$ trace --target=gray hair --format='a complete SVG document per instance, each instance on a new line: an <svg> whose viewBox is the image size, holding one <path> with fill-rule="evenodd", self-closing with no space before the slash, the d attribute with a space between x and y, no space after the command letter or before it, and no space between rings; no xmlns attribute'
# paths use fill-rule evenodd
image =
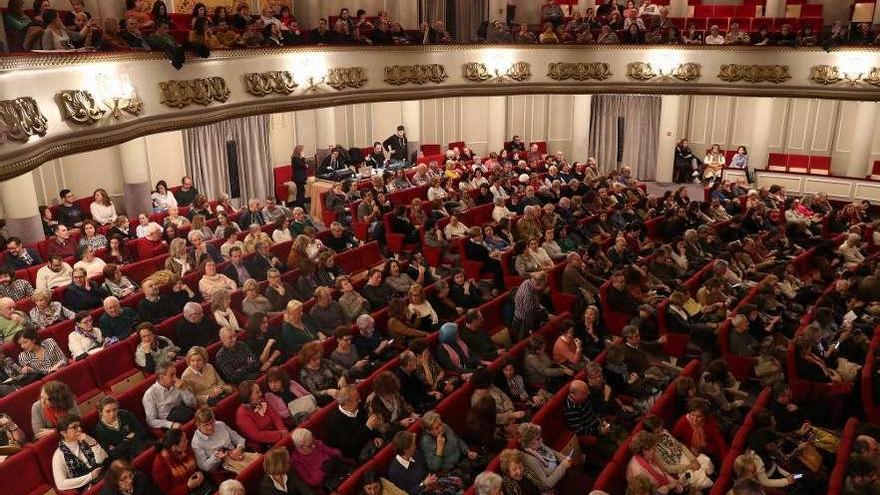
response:
<svg viewBox="0 0 880 495"><path fill-rule="evenodd" d="M310 441L314 439L312 432L307 429L303 428L296 428L291 432L290 436L293 443L295 447L301 447Z"/></svg>
<svg viewBox="0 0 880 495"><path fill-rule="evenodd" d="M424 413L421 419L423 426L430 427L438 420L442 421L440 414L433 410L431 410L425 413Z"/></svg>
<svg viewBox="0 0 880 495"><path fill-rule="evenodd" d="M536 438L540 438L542 430L540 426L533 423L521 423L518 428L518 432L521 445L527 446Z"/></svg>
<svg viewBox="0 0 880 495"><path fill-rule="evenodd" d="M375 323L373 318L368 314L361 314L356 320L357 327L361 330L374 326Z"/></svg>
<svg viewBox="0 0 880 495"><path fill-rule="evenodd" d="M477 495L491 495L500 493L502 486L502 478L497 473L486 471L481 473L475 478L474 487Z"/></svg>
<svg viewBox="0 0 880 495"><path fill-rule="evenodd" d="M204 240L204 235L201 231L197 230L192 230L188 233L187 238L191 244L192 243L193 243L196 238Z"/></svg>
<svg viewBox="0 0 880 495"><path fill-rule="evenodd" d="M229 479L222 482L219 486L218 491L219 495L246 495L246 490L242 483L234 479Z"/></svg>
<svg viewBox="0 0 880 495"><path fill-rule="evenodd" d="M183 310L184 317L191 317L199 312L203 312L202 306L195 302L189 302L184 305Z"/></svg>

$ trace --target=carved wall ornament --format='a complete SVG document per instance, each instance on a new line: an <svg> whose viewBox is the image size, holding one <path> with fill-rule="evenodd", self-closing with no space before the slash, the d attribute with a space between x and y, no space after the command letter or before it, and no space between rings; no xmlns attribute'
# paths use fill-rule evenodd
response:
<svg viewBox="0 0 880 495"><path fill-rule="evenodd" d="M558 62L549 64L548 75L549 78L560 81L570 79L580 81L584 81L593 79L601 81L610 78L612 75L609 64L604 62L590 63L568 63Z"/></svg>
<svg viewBox="0 0 880 495"><path fill-rule="evenodd" d="M512 64L503 72L498 68L493 75L484 63L474 62L470 62L464 65L464 75L465 79L475 82L483 82L492 79L502 82L506 78L520 82L531 78L530 64L527 62L517 62Z"/></svg>
<svg viewBox="0 0 880 495"><path fill-rule="evenodd" d="M868 75L863 78L864 82L876 86L880 87L880 68L874 67L869 71Z"/></svg>
<svg viewBox="0 0 880 495"><path fill-rule="evenodd" d="M11 100L0 100L0 131L3 141L9 139L21 142L27 142L32 135L44 136L47 132L47 119L40 111L36 101L30 97L22 97Z"/></svg>
<svg viewBox="0 0 880 495"><path fill-rule="evenodd" d="M229 98L230 92L224 79L218 76L188 80L178 80L164 81L159 83L162 98L160 103L177 108L182 108L192 103L207 105L213 101L224 103Z"/></svg>
<svg viewBox="0 0 880 495"><path fill-rule="evenodd" d="M730 64L725 64L721 66L720 71L717 77L722 80L728 82L744 81L751 83L759 83L766 82L778 84L791 79L788 65L752 65Z"/></svg>
<svg viewBox="0 0 880 495"><path fill-rule="evenodd" d="M409 83L421 85L431 82L439 84L446 80L448 77L444 66L440 64L419 64L417 65L402 65L386 66L384 79L388 84L395 85L404 85Z"/></svg>
<svg viewBox="0 0 880 495"><path fill-rule="evenodd" d="M845 79L836 66L826 65L816 65L811 68L809 80L815 83L826 85L834 84Z"/></svg>
<svg viewBox="0 0 880 495"><path fill-rule="evenodd" d="M627 65L627 74L631 79L645 81L657 78L673 78L685 82L694 81L700 77L700 64L694 63L684 63L679 65L667 73L664 69L654 69L650 63L640 62L634 62Z"/></svg>
<svg viewBox="0 0 880 495"><path fill-rule="evenodd" d="M265 96L274 93L282 95L290 94L297 86L290 71L268 71L259 73L245 73L245 83L246 91L255 96Z"/></svg>
<svg viewBox="0 0 880 495"><path fill-rule="evenodd" d="M349 67L347 68L337 68L329 69L325 78L325 83L336 90L341 90L345 88L349 88L356 89L362 87L368 80L366 74L366 69L362 67Z"/></svg>
<svg viewBox="0 0 880 495"><path fill-rule="evenodd" d="M99 106L96 102L91 92L84 90L68 90L62 91L59 95L64 119L69 120L77 124L86 125L91 125L103 118L107 111Z"/></svg>

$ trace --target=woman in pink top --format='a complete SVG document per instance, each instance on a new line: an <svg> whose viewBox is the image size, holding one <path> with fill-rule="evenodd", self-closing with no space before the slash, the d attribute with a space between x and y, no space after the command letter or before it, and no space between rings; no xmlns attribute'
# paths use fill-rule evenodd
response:
<svg viewBox="0 0 880 495"><path fill-rule="evenodd" d="M328 474L325 470L325 462L335 459L338 461L341 457L340 450L326 446L322 441L315 439L309 430L302 428L297 428L291 434L294 448L291 454L291 463L299 476L305 483L314 488L320 487Z"/></svg>
<svg viewBox="0 0 880 495"><path fill-rule="evenodd" d="M581 339L575 337L574 323L570 320L566 320L562 326L562 332L554 344L552 353L554 361L564 366L578 370L583 369L585 361L582 350L582 343Z"/></svg>
<svg viewBox="0 0 880 495"><path fill-rule="evenodd" d="M254 450L262 450L262 447L271 446L283 440L287 433L287 429L282 419L276 411L268 405L259 384L252 380L246 380L239 386L239 398L242 403L237 410L235 420L237 428L246 439L248 448L254 447Z"/></svg>

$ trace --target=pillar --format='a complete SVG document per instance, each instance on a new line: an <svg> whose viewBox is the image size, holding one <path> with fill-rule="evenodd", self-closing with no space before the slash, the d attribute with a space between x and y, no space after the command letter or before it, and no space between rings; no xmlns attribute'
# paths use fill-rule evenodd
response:
<svg viewBox="0 0 880 495"><path fill-rule="evenodd" d="M785 17L786 4L786 0L767 0L764 9L764 17L771 17L780 18Z"/></svg>
<svg viewBox="0 0 880 495"><path fill-rule="evenodd" d="M495 96L489 97L488 108L488 114L492 118L486 119L488 123L487 138L487 147L486 154L491 151L502 149L507 138L506 134L507 128L507 98L504 96Z"/></svg>
<svg viewBox="0 0 880 495"><path fill-rule="evenodd" d="M749 167L753 170L762 170L766 168L769 158L769 150L771 130L771 125L777 119L773 112L773 98L753 98L753 116L751 120L752 132L748 148L749 158Z"/></svg>
<svg viewBox="0 0 880 495"><path fill-rule="evenodd" d="M120 144L118 148L122 166L123 184L124 212L131 218L142 212L150 212L152 207L151 196L150 170L146 139L141 137Z"/></svg>
<svg viewBox="0 0 880 495"><path fill-rule="evenodd" d="M316 155L317 163L320 163L329 153L330 146L340 144L337 137L336 128L335 107L323 108L315 110L316 138Z"/></svg>
<svg viewBox="0 0 880 495"><path fill-rule="evenodd" d="M37 194L32 172L27 172L21 175L0 183L0 197L8 230L11 234L19 237L25 242L34 242L44 239L44 234L38 208Z"/></svg>
<svg viewBox="0 0 880 495"><path fill-rule="evenodd" d="M878 119L878 115L880 108L876 102L857 102L856 115L853 121L859 123L850 127L851 137L850 152L845 176L863 178L872 172L869 165L873 138Z"/></svg>
<svg viewBox="0 0 880 495"><path fill-rule="evenodd" d="M655 175L656 183L673 183L674 158L675 154L674 149L678 138L677 134L679 125L680 108L682 103L682 95L662 95L661 100L661 111L657 143L657 167Z"/></svg>
<svg viewBox="0 0 880 495"><path fill-rule="evenodd" d="M419 100L407 100L402 103L402 124L405 128L408 144L407 156L411 156L420 150L421 142L421 104ZM394 131L392 128L388 134Z"/></svg>
<svg viewBox="0 0 880 495"><path fill-rule="evenodd" d="M591 103L592 99L591 95L575 95L572 102L573 106L572 140L570 161L584 162L587 158L590 132L591 110Z"/></svg>

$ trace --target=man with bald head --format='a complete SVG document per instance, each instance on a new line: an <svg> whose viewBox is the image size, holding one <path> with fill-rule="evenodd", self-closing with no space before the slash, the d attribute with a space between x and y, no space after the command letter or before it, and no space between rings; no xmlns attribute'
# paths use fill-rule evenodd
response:
<svg viewBox="0 0 880 495"><path fill-rule="evenodd" d="M115 337L119 340L124 340L132 334L135 326L142 321L135 311L128 307L121 307L119 299L113 296L108 296L103 301L103 308L105 312L100 319L99 324L102 334L105 338Z"/></svg>
<svg viewBox="0 0 880 495"><path fill-rule="evenodd" d="M564 419L567 428L577 435L582 447L588 447L599 452L602 458L609 458L617 448L622 438L619 434L622 430L618 427L612 425L601 416L601 412L593 407L593 403L590 399L590 390L588 384L580 380L573 380L570 385L564 408Z"/></svg>
<svg viewBox="0 0 880 495"><path fill-rule="evenodd" d="M261 371L265 371L272 364L268 360L262 367L259 359L244 342L238 342L235 329L227 327L222 327L219 332L221 347L218 351L215 358L217 369L223 379L232 384L239 384L246 380L254 380L258 378Z"/></svg>
<svg viewBox="0 0 880 495"><path fill-rule="evenodd" d="M0 298L0 342L4 342L12 338L18 331L22 330L27 320L23 313L15 310L15 301L9 297Z"/></svg>

